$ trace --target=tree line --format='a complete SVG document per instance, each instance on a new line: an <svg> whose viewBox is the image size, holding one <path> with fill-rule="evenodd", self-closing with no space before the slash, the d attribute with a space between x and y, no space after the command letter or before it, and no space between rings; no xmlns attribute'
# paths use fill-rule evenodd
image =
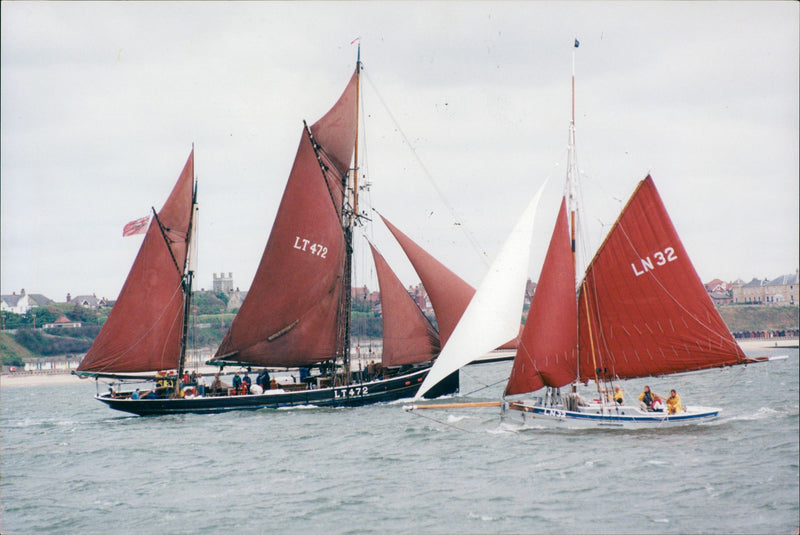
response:
<svg viewBox="0 0 800 535"><path fill-rule="evenodd" d="M34 355L44 357L48 356L85 353L90 347L110 313L111 306L92 309L69 303L57 303L44 307L33 308L24 314L17 314L2 310L2 329L18 344ZM227 311L229 296L222 292L197 291L192 294L192 316L190 320L189 338L187 342L189 347L215 347L220 344L238 309ZM382 326L380 318L373 313L369 303L353 300L350 326L354 335L377 338L381 336ZM82 327L74 328L59 327L43 330L43 325L55 323L62 315L72 322L80 322ZM3 351L3 365L23 366L22 358L11 351Z"/></svg>

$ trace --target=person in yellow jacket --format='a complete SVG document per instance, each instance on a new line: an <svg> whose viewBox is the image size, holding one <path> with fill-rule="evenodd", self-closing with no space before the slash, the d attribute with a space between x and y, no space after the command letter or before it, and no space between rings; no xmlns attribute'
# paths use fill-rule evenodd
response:
<svg viewBox="0 0 800 535"><path fill-rule="evenodd" d="M612 401L620 405L624 404L624 391L619 386L615 386L613 391L609 390L603 390L605 397L608 401Z"/></svg>
<svg viewBox="0 0 800 535"><path fill-rule="evenodd" d="M676 414L685 410L681 403L681 400L675 389L672 389L669 396L666 401L668 412L671 415Z"/></svg>

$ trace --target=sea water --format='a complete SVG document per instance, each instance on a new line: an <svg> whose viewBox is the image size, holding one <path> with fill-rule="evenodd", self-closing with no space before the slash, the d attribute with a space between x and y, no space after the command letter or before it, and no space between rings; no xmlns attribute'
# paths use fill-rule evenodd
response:
<svg viewBox="0 0 800 535"><path fill-rule="evenodd" d="M502 424L498 408L405 412L402 402L344 409L259 410L210 415L137 417L115 412L93 399L95 388L90 380L79 384L2 388L2 447L0 459L0 529L4 534L179 533L710 533L796 533L799 525L798 350L752 350L751 355L784 354L790 358L756 365L626 382L627 398L631 403L646 382L659 394L676 387L686 404L722 407L721 417L713 423L690 427L641 431L536 429L519 432ZM472 401L498 399L511 362L467 366L461 376L462 397Z"/></svg>

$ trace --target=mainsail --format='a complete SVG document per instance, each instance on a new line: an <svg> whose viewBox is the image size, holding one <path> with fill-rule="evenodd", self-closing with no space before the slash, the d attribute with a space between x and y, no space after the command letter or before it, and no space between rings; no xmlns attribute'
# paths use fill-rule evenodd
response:
<svg viewBox="0 0 800 535"><path fill-rule="evenodd" d="M343 312L341 303L350 289L345 288L347 245L343 231L342 208L346 198L346 184L356 139L358 73L356 70L338 101L326 115L303 132L295 160L264 252L249 292L214 358L221 360L268 366L306 366L335 357L341 350L339 323Z"/></svg>
<svg viewBox="0 0 800 535"><path fill-rule="evenodd" d="M383 257L370 242L381 293L381 305L383 324L383 336L382 365L386 367L420 363L432 360L440 351L439 335L414 301Z"/></svg>
<svg viewBox="0 0 800 535"><path fill-rule="evenodd" d="M194 201L194 151L192 151L170 195L150 225L120 294L100 332L78 368L77 372L97 372L110 373L156 371L179 367L181 352L181 341L184 324L184 304L185 292L184 275L190 239Z"/></svg>
<svg viewBox="0 0 800 535"><path fill-rule="evenodd" d="M589 266L580 293L578 307L580 322L580 380L596 379L596 375L625 378L681 372L744 363L746 358L715 308L687 255L649 174L638 186Z"/></svg>

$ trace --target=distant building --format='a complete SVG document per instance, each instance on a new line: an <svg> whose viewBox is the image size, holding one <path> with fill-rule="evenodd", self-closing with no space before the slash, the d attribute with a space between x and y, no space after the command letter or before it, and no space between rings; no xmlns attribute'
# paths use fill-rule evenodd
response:
<svg viewBox="0 0 800 535"><path fill-rule="evenodd" d="M228 294L233 292L233 281L232 272L229 272L226 277L225 273L213 273L213 278L212 289L214 293L221 293Z"/></svg>
<svg viewBox="0 0 800 535"><path fill-rule="evenodd" d="M733 302L736 304L763 304L765 293L763 288L767 281L766 279L761 279L753 278L750 282L738 285L732 289L733 297Z"/></svg>
<svg viewBox="0 0 800 535"><path fill-rule="evenodd" d="M24 289L22 289L20 294L14 292L10 295L2 295L1 297L0 310L18 314L25 314L31 307L28 294L27 296Z"/></svg>
<svg viewBox="0 0 800 535"><path fill-rule="evenodd" d="M53 323L49 323L42 326L43 329L66 328L81 328L81 322L71 321L67 317L62 315Z"/></svg>
<svg viewBox="0 0 800 535"><path fill-rule="evenodd" d="M2 295L0 306L0 310L19 314L25 314L32 308L48 306L54 303L54 301L41 294L27 294L23 288L19 295L15 292L10 295Z"/></svg>
<svg viewBox="0 0 800 535"><path fill-rule="evenodd" d="M418 284L417 286L409 286L407 291L420 309L427 316L432 316L434 313L431 302L426 290L422 284Z"/></svg>
<svg viewBox="0 0 800 535"><path fill-rule="evenodd" d="M797 305L800 301L798 293L798 270L793 274L783 275L771 280L754 278L749 282L737 281L732 288L732 301L736 304L788 305Z"/></svg>
<svg viewBox="0 0 800 535"><path fill-rule="evenodd" d="M356 301L364 302L368 302L369 304L374 305L380 302L380 292L376 291L371 292L366 285L361 287L351 287L351 298Z"/></svg>
<svg viewBox="0 0 800 535"><path fill-rule="evenodd" d="M732 293L729 291L713 291L708 293L711 298L712 302L716 305L727 305L733 303Z"/></svg>
<svg viewBox="0 0 800 535"><path fill-rule="evenodd" d="M703 285L706 287L707 292L711 293L716 292L724 292L728 290L729 284L719 279L715 279Z"/></svg>
<svg viewBox="0 0 800 535"><path fill-rule="evenodd" d="M793 274L782 275L770 281L764 286L765 298L765 303L772 305L795 305L800 303L798 296L798 270Z"/></svg>
<svg viewBox="0 0 800 535"><path fill-rule="evenodd" d="M228 302L226 308L226 312L231 312L241 307L244 300L247 294L247 291L241 291L237 288L228 294Z"/></svg>
<svg viewBox="0 0 800 535"><path fill-rule="evenodd" d="M713 279L713 280L704 284L705 289L715 305L725 305L733 303L733 296L731 288L736 284L734 283L728 283L719 279ZM744 284L742 281L740 284Z"/></svg>
<svg viewBox="0 0 800 535"><path fill-rule="evenodd" d="M72 297L68 294L69 301L67 302L69 303L86 308L96 309L106 305L105 299L101 299L97 298L95 294L89 295L81 295Z"/></svg>
<svg viewBox="0 0 800 535"><path fill-rule="evenodd" d="M526 283L525 295L524 296L523 309L527 311L530 307L532 300L534 294L537 286L537 282L533 282L529 278Z"/></svg>

